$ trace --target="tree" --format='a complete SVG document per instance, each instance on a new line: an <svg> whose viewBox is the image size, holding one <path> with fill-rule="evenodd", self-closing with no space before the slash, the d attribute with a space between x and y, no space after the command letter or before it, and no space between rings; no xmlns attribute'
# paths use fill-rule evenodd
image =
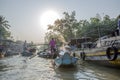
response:
<svg viewBox="0 0 120 80"><path fill-rule="evenodd" d="M100 15L97 14L96 17L94 17L90 18L90 21L89 22L85 20L81 20L80 24L82 25L81 29L80 33L81 32L80 36L81 34L81 37L84 36L93 38L94 40L98 39L98 38L103 36L112 34L112 32L116 30L117 26L117 20L113 18L112 19L107 15L104 16L102 21Z"/></svg>
<svg viewBox="0 0 120 80"><path fill-rule="evenodd" d="M6 38L10 37L10 30L9 32L10 25L9 25L7 20L5 20L5 17L1 16L0 17L0 39L8 39Z"/></svg>
<svg viewBox="0 0 120 80"><path fill-rule="evenodd" d="M93 38L93 42L94 41L100 37L107 35L113 34L111 33L117 29L117 23L118 17L116 18L110 18L109 15L105 15L103 18L103 21L100 15L98 14L95 15L97 16L90 18L89 22L88 20L81 20L78 22L75 18L75 11L74 11L70 14L69 14L66 12L63 13L64 17L61 19L56 20L53 25L49 25L48 28L49 31L47 35L45 36L49 36L48 39L52 36L53 38L53 36L57 36L57 39L60 35L63 36L66 41L68 41L72 38L76 38L89 37Z"/></svg>
<svg viewBox="0 0 120 80"><path fill-rule="evenodd" d="M58 35L60 35L64 37L66 41L68 41L72 38L75 38L75 28L77 31L77 27L78 23L76 19L75 18L75 11L74 11L70 14L69 14L66 12L63 13L64 17L64 18L56 20L53 25L48 25L48 30L50 31L54 31L52 32Z"/></svg>

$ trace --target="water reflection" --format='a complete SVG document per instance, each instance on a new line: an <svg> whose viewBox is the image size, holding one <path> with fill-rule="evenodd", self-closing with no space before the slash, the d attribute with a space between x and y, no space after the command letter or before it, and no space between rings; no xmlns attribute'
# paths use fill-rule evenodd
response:
<svg viewBox="0 0 120 80"><path fill-rule="evenodd" d="M76 75L77 79L82 80L86 79L85 80L87 79L88 80L119 80L120 76L118 74L120 71L119 69L111 68L102 66L89 63L84 63L80 65L79 66L79 70Z"/></svg>
<svg viewBox="0 0 120 80"><path fill-rule="evenodd" d="M41 58L37 56L33 58L30 59L26 57L18 56L15 56L6 58L0 60L0 80L119 80L120 76L119 77L120 70L116 69L103 67L95 65L89 64L91 63L79 62L77 66L73 68L53 68L52 64L50 59L47 59Z"/></svg>
<svg viewBox="0 0 120 80"><path fill-rule="evenodd" d="M7 68L7 65L5 65L2 63L0 63L0 72L4 71L3 72L6 70L3 68Z"/></svg>
<svg viewBox="0 0 120 80"><path fill-rule="evenodd" d="M56 72L56 76L61 79L64 80L75 80L75 75L78 71L77 67L72 67L74 68L57 68L53 70Z"/></svg>

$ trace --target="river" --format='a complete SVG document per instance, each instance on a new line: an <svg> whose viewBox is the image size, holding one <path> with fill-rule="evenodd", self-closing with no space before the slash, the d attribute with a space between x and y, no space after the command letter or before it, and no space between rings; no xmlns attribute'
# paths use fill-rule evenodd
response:
<svg viewBox="0 0 120 80"><path fill-rule="evenodd" d="M51 59L47 59L41 58L37 56L34 57L30 59L29 57L23 57L19 55L15 56L7 57L6 58L0 59L0 80L120 80L120 71L119 69L115 69L101 66L93 65L89 63L78 61L77 66L73 68L53 68L52 64L51 63L52 60Z"/></svg>

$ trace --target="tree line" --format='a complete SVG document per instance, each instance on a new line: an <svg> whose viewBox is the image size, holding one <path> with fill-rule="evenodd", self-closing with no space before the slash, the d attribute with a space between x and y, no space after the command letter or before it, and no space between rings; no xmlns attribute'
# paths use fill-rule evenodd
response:
<svg viewBox="0 0 120 80"><path fill-rule="evenodd" d="M67 13L69 12L65 12L63 13L64 17L60 19L58 19L53 23L55 24L49 25L48 26L48 31L45 36L45 39L47 43L52 37L57 38L55 39L59 42L62 42L60 41L64 39L66 40L64 41L69 41L70 39L75 38L89 37L93 38L94 41L100 37L107 35L109 35L114 31L117 29L117 24L118 16L115 18L110 18L110 16L109 15L105 15L102 17L98 14L97 13L95 17L92 17L88 20L80 20L78 21L75 17L76 14L75 11L71 12L71 14ZM61 38L62 35L62 39Z"/></svg>

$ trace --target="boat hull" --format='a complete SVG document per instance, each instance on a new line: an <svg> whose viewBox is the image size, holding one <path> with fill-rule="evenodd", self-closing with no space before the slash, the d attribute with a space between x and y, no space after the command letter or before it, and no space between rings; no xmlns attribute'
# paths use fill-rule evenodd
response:
<svg viewBox="0 0 120 80"><path fill-rule="evenodd" d="M39 57L46 58L50 58L51 57L50 53L44 52L41 52L37 53Z"/></svg>
<svg viewBox="0 0 120 80"><path fill-rule="evenodd" d="M75 66L77 62L78 58L70 56L69 53L65 53L63 56L59 57L54 60L56 66L61 67L66 66L70 67L71 66Z"/></svg>
<svg viewBox="0 0 120 80"><path fill-rule="evenodd" d="M27 57L31 56L35 54L35 52L31 52L25 51L21 53L21 55Z"/></svg>
<svg viewBox="0 0 120 80"><path fill-rule="evenodd" d="M84 52L79 53L82 55L80 56L82 60L89 62L91 62L95 64L98 64L106 66L120 68L120 50L117 50L117 55L113 55L116 54L115 51L112 51L112 55L111 53L110 56L108 56L107 51L108 48L100 48L102 49L98 48L100 49L90 49L86 51L85 49Z"/></svg>

